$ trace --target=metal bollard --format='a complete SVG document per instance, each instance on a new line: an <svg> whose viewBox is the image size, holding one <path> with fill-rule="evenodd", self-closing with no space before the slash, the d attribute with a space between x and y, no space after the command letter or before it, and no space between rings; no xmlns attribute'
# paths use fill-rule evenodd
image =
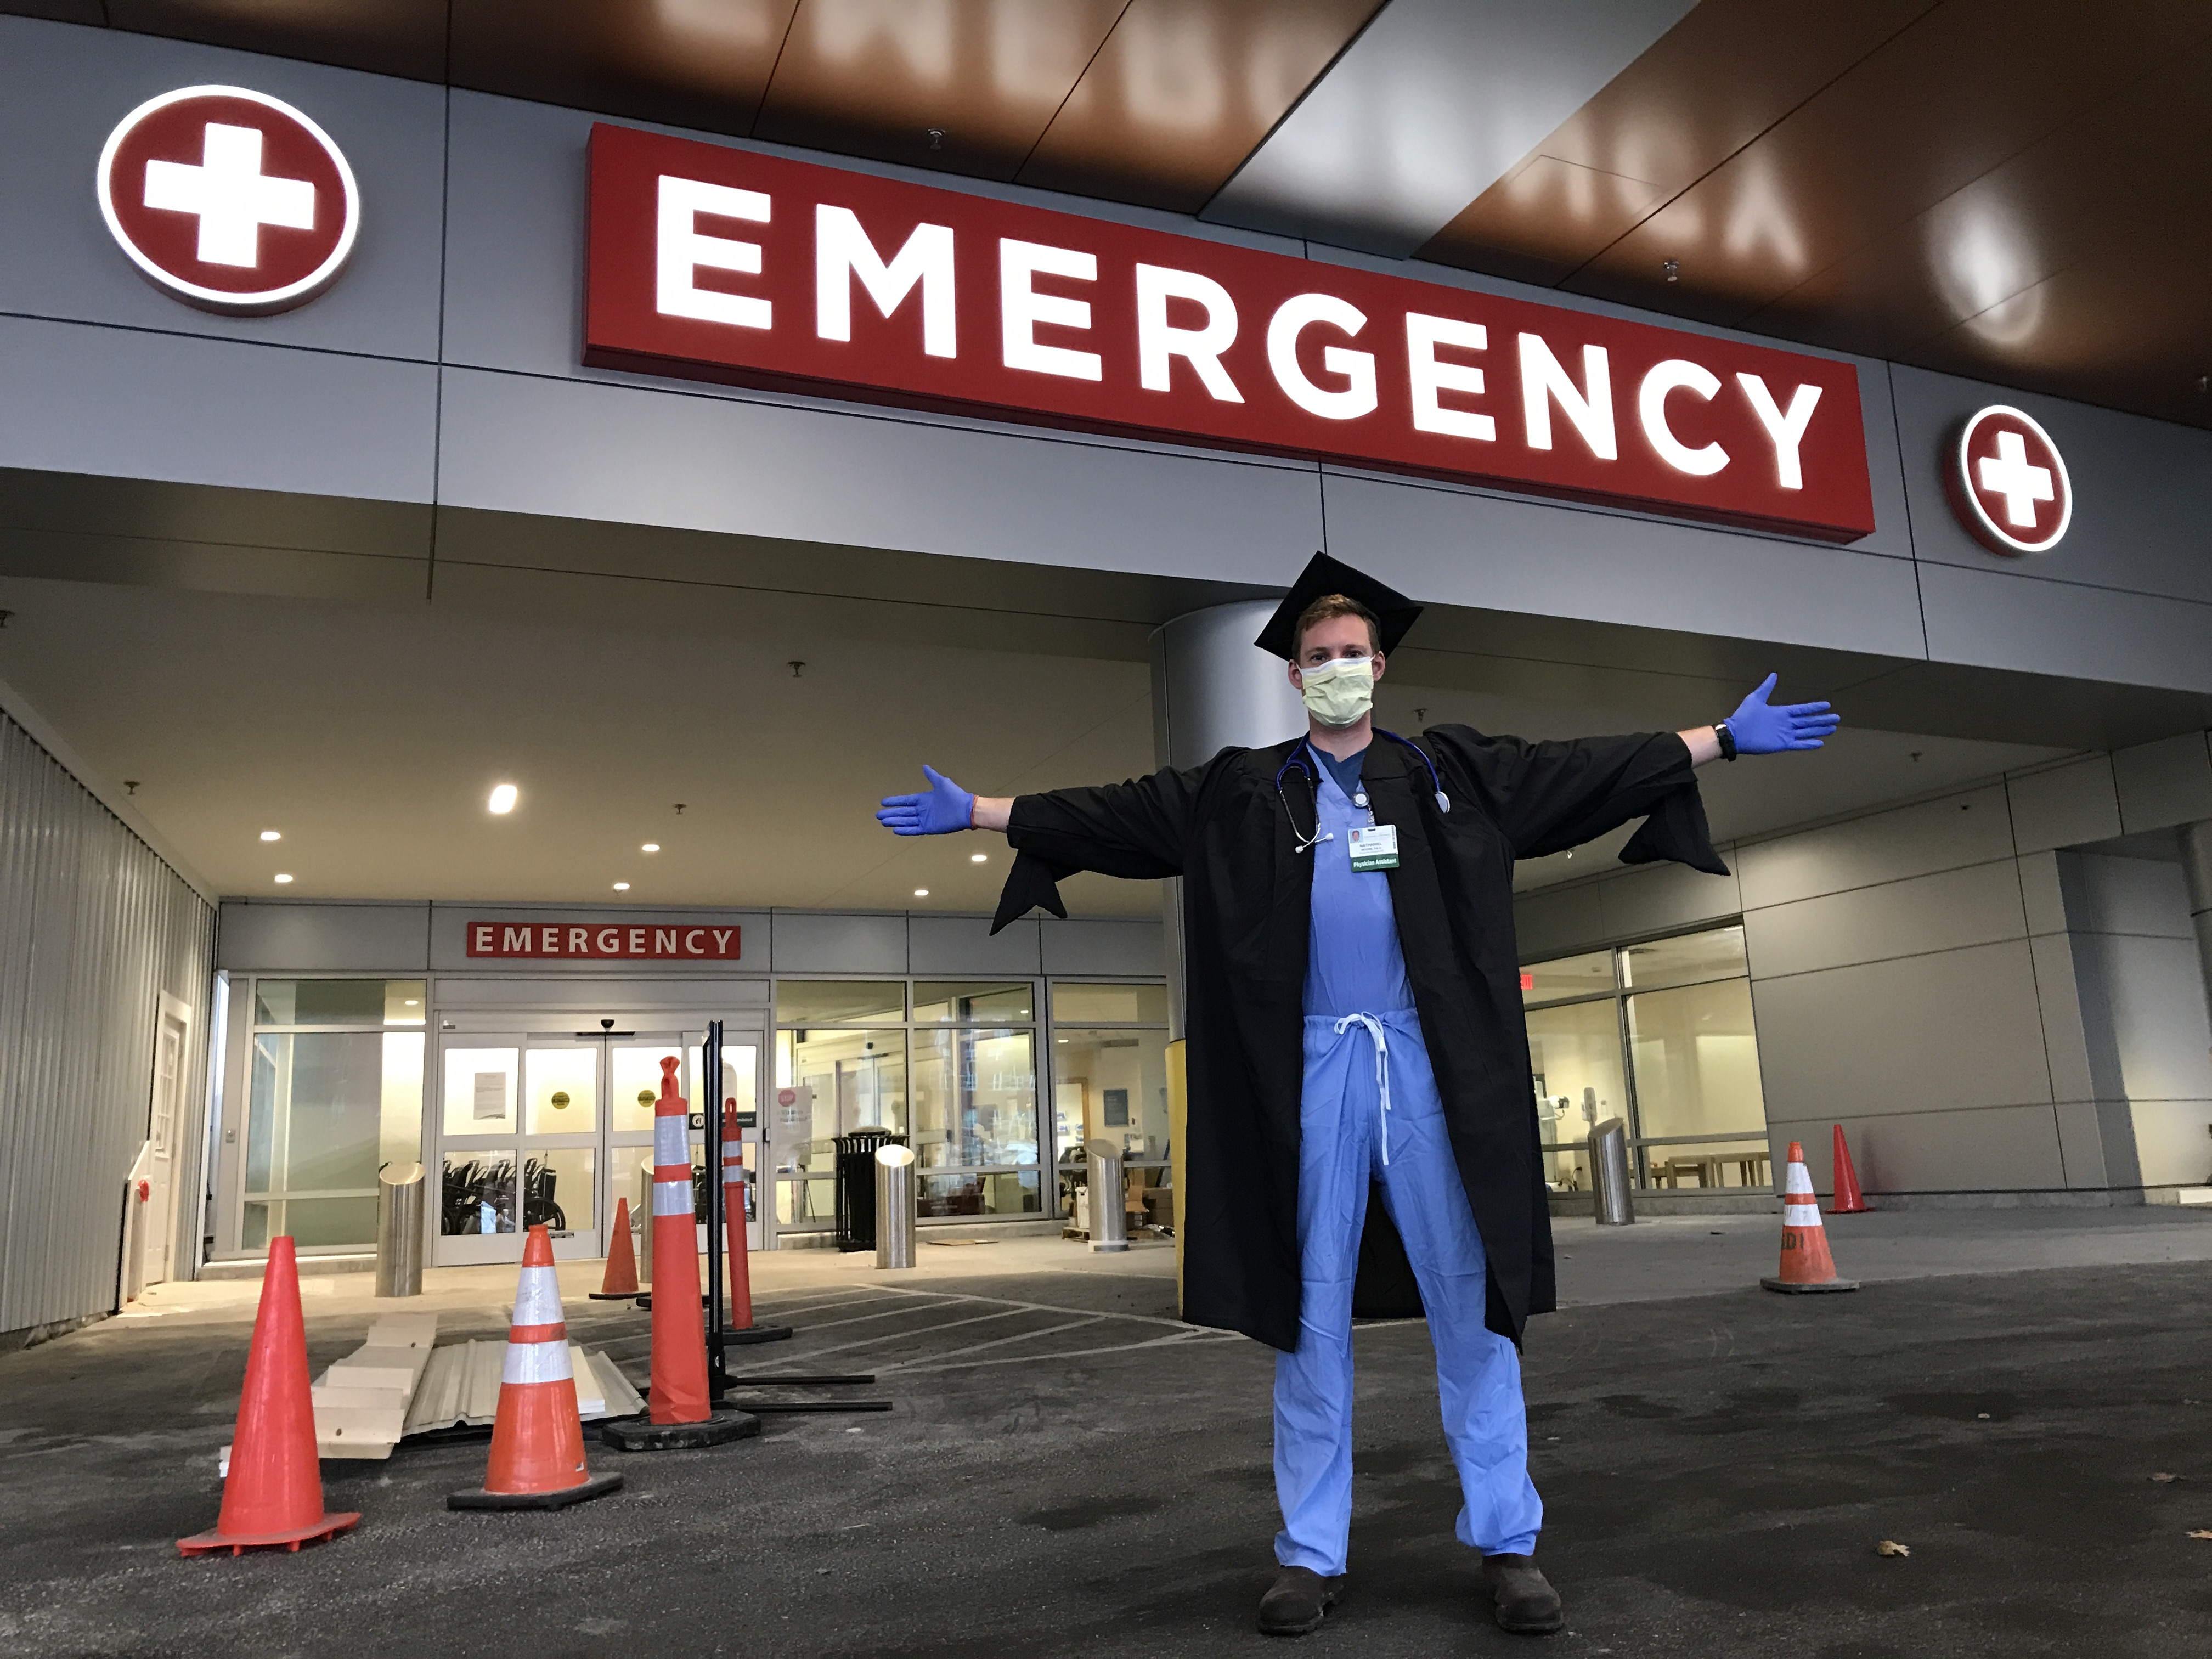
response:
<svg viewBox="0 0 2212 1659"><path fill-rule="evenodd" d="M1588 1144L1592 1169L1595 1218L1600 1225L1629 1225L1634 1222L1626 1122L1616 1116L1595 1125Z"/></svg>
<svg viewBox="0 0 2212 1659"><path fill-rule="evenodd" d="M1119 1252L1127 1250L1127 1220L1124 1206L1121 1147L1103 1137L1085 1143L1089 1160L1088 1184L1091 1250L1097 1252Z"/></svg>
<svg viewBox="0 0 2212 1659"><path fill-rule="evenodd" d="M875 1152L875 1262L878 1269L907 1269L915 1266L916 1187L914 1149L904 1145L887 1144Z"/></svg>
<svg viewBox="0 0 2212 1659"><path fill-rule="evenodd" d="M422 1294L422 1244L427 1182L424 1168L419 1162L380 1170L374 1296L380 1297L410 1297Z"/></svg>

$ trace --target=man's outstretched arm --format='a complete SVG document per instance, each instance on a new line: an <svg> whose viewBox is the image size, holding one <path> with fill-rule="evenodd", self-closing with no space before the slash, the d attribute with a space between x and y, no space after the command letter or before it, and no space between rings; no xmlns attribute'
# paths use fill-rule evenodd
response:
<svg viewBox="0 0 2212 1659"><path fill-rule="evenodd" d="M978 798L925 764L923 771L931 787L923 792L884 797L875 817L895 834L904 836L944 834L973 828L1004 832L1009 825L1012 798Z"/></svg>
<svg viewBox="0 0 2212 1659"><path fill-rule="evenodd" d="M1826 701L1790 705L1774 705L1767 702L1779 678L1771 672L1724 722L1677 732L1689 750L1692 766L1702 766L1728 752L1719 727L1725 725L1735 754L1759 754L1817 749L1840 726L1840 718Z"/></svg>

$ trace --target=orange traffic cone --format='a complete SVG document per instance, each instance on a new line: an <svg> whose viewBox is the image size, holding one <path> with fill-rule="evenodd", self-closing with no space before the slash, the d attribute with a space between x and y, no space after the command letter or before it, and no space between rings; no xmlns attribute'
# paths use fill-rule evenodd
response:
<svg viewBox="0 0 2212 1659"><path fill-rule="evenodd" d="M747 1182L735 1098L725 1100L723 1122L723 1185L725 1217L730 1267L728 1322L720 1334L726 1344L750 1344L789 1339L793 1328L782 1325L759 1325L755 1322L750 1294L746 1206Z"/></svg>
<svg viewBox="0 0 2212 1659"><path fill-rule="evenodd" d="M623 1483L621 1474L590 1475L586 1468L577 1396L559 1289L547 1228L541 1224L529 1228L503 1369L484 1487L447 1495L448 1509L556 1509L617 1490Z"/></svg>
<svg viewBox="0 0 2212 1659"><path fill-rule="evenodd" d="M1778 1276L1760 1279L1763 1288L1792 1293L1855 1291L1859 1284L1837 1276L1800 1142L1790 1145L1784 1195L1784 1224Z"/></svg>
<svg viewBox="0 0 2212 1659"><path fill-rule="evenodd" d="M625 1450L665 1449L711 1445L759 1432L759 1419L743 1413L714 1413L709 1401L695 1192L688 1135L689 1104L677 1091L677 1056L662 1060L662 1088L655 1104L653 1237L653 1283L647 1420L618 1419L602 1425L602 1443Z"/></svg>
<svg viewBox="0 0 2212 1659"><path fill-rule="evenodd" d="M282 1546L296 1552L301 1544L329 1538L356 1525L359 1513L330 1513L324 1507L294 1239L283 1235L271 1240L217 1525L213 1530L178 1540L185 1556Z"/></svg>
<svg viewBox="0 0 2212 1659"><path fill-rule="evenodd" d="M1850 1157L1843 1127L1838 1124L1834 1126L1833 1154L1834 1195L1831 1208L1833 1214L1866 1213L1869 1208L1863 1197Z"/></svg>
<svg viewBox="0 0 2212 1659"><path fill-rule="evenodd" d="M587 1293L589 1299L629 1300L639 1295L640 1288L635 1255L632 1243L627 1197L618 1198L601 1291Z"/></svg>

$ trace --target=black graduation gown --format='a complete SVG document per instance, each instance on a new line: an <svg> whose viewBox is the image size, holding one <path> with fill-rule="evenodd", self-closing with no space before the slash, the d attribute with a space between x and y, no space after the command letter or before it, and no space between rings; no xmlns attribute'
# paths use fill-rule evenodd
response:
<svg viewBox="0 0 2212 1659"><path fill-rule="evenodd" d="M1015 799L1007 836L1017 852L994 930L1038 904L1064 916L1054 882L1079 869L1134 878L1182 878L1188 1124L1178 1167L1177 1223L1184 1231L1184 1316L1194 1323L1236 1330L1288 1352L1298 1342L1300 1295L1297 1200L1312 857L1298 851L1292 825L1313 826L1314 787L1291 759L1303 738L1263 750L1226 749L1206 763L1107 786L1024 795ZM1555 1307L1553 1267L1511 908L1514 860L1571 848L1639 816L1647 820L1620 855L1631 863L1671 858L1720 874L1686 744L1672 732L1540 744L1440 725L1417 740L1435 764L1451 810L1439 810L1427 769L1407 745L1378 735L1366 752L1363 775L1376 821L1398 826L1400 865L1388 875L1404 957L1458 1166L1489 1255L1488 1327L1518 1341L1528 1316ZM1369 1205L1354 1308L1361 1316L1419 1315L1420 1300L1401 1242L1379 1200Z"/></svg>

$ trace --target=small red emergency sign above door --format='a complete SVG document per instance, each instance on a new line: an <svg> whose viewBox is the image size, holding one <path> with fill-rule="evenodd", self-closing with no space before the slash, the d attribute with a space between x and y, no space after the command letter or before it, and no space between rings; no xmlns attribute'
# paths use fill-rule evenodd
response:
<svg viewBox="0 0 2212 1659"><path fill-rule="evenodd" d="M1991 550L2005 554L2040 553L2055 547L2069 527L2073 502L2069 476L2057 447L2041 426L2024 412L2008 406L1992 405L1978 411L1964 424L1947 482L1954 507L1964 526Z"/></svg>
<svg viewBox="0 0 2212 1659"><path fill-rule="evenodd" d="M100 159L95 185L103 217L119 246L150 280L180 299L209 310L257 313L287 310L315 296L339 275L355 244L360 217L359 191L348 161L329 135L301 112L272 97L241 88L200 85L161 94L129 112L110 134Z"/></svg>
<svg viewBox="0 0 2212 1659"><path fill-rule="evenodd" d="M500 958L737 961L741 957L740 930L737 926L588 925L563 922L525 923L476 921L468 925L466 953L469 957Z"/></svg>
<svg viewBox="0 0 2212 1659"><path fill-rule="evenodd" d="M1332 460L1847 541L1875 529L1856 368L1850 363L600 124L592 132L585 362L599 366Z"/></svg>

